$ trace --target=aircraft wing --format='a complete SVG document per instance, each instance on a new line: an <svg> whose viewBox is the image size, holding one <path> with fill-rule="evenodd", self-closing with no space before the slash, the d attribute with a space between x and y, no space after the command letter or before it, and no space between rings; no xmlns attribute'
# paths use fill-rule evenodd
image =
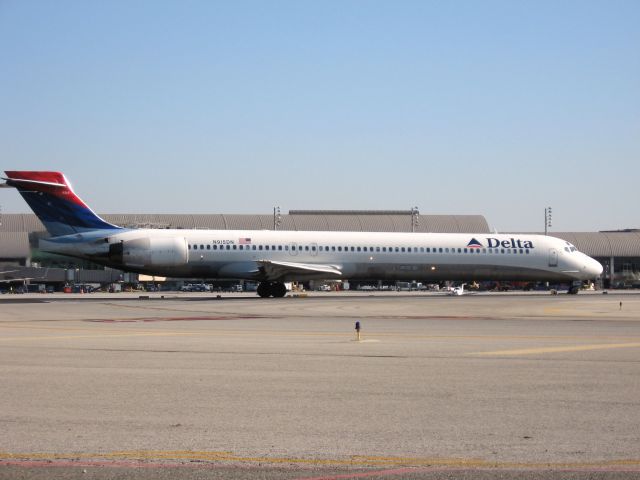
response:
<svg viewBox="0 0 640 480"><path fill-rule="evenodd" d="M342 274L341 270L335 265L319 264L312 264L293 262L288 262L264 260L257 261L261 271L263 271L268 280L275 281L290 278L294 279L299 277L306 278L312 277L315 278L329 278L340 277Z"/></svg>

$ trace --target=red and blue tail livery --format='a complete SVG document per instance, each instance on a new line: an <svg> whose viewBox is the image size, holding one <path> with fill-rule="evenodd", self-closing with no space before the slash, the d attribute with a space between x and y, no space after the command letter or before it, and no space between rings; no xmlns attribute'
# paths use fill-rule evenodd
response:
<svg viewBox="0 0 640 480"><path fill-rule="evenodd" d="M74 192L71 185L63 174L59 172L37 171L5 171L7 185L16 188L52 236L59 236L98 230L112 230L121 228L105 221L92 211Z"/></svg>

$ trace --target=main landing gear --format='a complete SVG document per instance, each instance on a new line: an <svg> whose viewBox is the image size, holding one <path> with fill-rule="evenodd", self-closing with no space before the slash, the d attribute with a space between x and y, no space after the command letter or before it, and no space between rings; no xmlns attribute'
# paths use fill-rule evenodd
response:
<svg viewBox="0 0 640 480"><path fill-rule="evenodd" d="M280 298L285 296L287 291L285 285L279 282L261 282L257 288L257 292L260 297L265 298L269 297Z"/></svg>

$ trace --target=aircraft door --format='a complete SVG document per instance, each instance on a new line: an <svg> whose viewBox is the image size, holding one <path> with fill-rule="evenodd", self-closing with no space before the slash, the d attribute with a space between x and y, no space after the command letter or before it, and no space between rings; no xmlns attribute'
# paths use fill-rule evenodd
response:
<svg viewBox="0 0 640 480"><path fill-rule="evenodd" d="M289 254L293 256L299 255L298 254L298 247L297 243L293 242L294 243L290 243L289 248Z"/></svg>
<svg viewBox="0 0 640 480"><path fill-rule="evenodd" d="M556 249L549 249L549 264L547 264L551 267L557 267L558 265L558 253Z"/></svg>

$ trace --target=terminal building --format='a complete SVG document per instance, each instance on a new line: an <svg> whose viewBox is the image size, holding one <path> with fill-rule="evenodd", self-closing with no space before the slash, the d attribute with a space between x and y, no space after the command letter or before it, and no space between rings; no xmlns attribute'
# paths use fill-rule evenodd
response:
<svg viewBox="0 0 640 480"><path fill-rule="evenodd" d="M417 209L408 210L376 211L325 211L293 210L286 214L249 215L227 214L172 215L166 214L105 214L100 216L108 222L125 227L135 228L182 229L230 229L304 231L359 231L382 232L457 233L492 233L486 220L482 215L421 215ZM34 214L4 214L0 219L0 273L0 281L21 278L30 278L33 282L60 285L67 283L135 283L139 280L137 275L110 269L65 257L45 253L38 250L38 240L47 236L44 226ZM604 288L623 288L640 287L640 228L616 231L586 232L549 232L553 236L567 240L583 252L599 261L604 267L601 283Z"/></svg>

